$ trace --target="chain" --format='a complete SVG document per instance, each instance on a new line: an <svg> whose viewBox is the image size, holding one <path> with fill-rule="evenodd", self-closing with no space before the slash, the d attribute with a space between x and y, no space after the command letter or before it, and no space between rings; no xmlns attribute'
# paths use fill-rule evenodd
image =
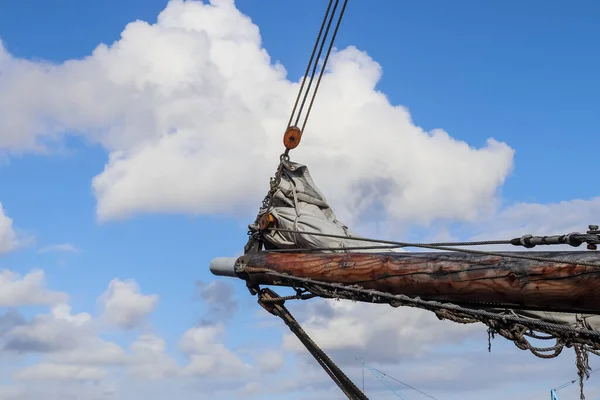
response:
<svg viewBox="0 0 600 400"><path fill-rule="evenodd" d="M269 211L273 204L274 196L277 191L282 179L283 172L285 164L289 162L289 155L284 153L280 155L280 161L275 174L270 180L270 188L263 200L260 208L258 212L254 223L248 226L248 234L250 237L248 242L245 247L245 253L258 251L260 248L260 241L259 222L261 217Z"/></svg>
<svg viewBox="0 0 600 400"><path fill-rule="evenodd" d="M261 209L259 213L264 213L272 207L274 196L280 185L282 180L283 172L285 166L289 161L289 155L285 154L280 154L280 162L277 169L275 174L270 180L270 187L269 191L263 200Z"/></svg>

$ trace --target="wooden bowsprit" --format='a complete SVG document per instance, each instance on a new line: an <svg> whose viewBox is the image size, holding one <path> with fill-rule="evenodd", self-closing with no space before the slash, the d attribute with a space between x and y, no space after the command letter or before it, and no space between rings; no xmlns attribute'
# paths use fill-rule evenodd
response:
<svg viewBox="0 0 600 400"><path fill-rule="evenodd" d="M550 260L545 263L535 261L509 258L524 252L507 252L505 257L439 252L417 253L353 253L337 254L290 252L281 253L264 251L245 255L236 260L237 267L247 269L258 269L262 268L300 278L308 278L322 282L337 283L349 286L354 285L392 294L398 294L460 304L475 304L516 309L522 309L600 314L600 268L581 264L600 261L598 254L594 252L533 252L527 254ZM288 286L291 284L267 273L253 273L247 277L248 282L258 285Z"/></svg>

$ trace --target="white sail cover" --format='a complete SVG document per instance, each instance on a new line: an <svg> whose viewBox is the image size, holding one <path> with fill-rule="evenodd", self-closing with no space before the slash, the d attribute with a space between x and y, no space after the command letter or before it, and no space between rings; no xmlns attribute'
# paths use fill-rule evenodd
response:
<svg viewBox="0 0 600 400"><path fill-rule="evenodd" d="M349 230L347 226L338 220L324 196L314 183L307 167L304 165L284 160L281 182L273 196L273 207L269 210L277 222L277 227L279 228L303 232L302 234L277 231L268 231L263 234L263 239L277 249L302 249L333 248L342 250L349 247L380 246L386 246L386 243L376 243L351 239L349 238L362 238ZM369 249L355 250L363 252L400 251L405 250L397 249ZM314 233L341 236L346 238L335 238L317 235Z"/></svg>

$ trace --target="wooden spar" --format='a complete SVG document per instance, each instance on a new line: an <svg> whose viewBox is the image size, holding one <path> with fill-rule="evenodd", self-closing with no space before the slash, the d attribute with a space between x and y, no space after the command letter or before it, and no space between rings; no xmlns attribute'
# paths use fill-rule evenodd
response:
<svg viewBox="0 0 600 400"><path fill-rule="evenodd" d="M250 267L265 268L299 277L322 281L361 286L365 288L396 294L420 297L424 299L446 301L459 304L478 303L493 303L497 306L569 312L600 313L600 268L578 264L588 262L600 262L600 254L590 251L569 252L504 252L503 254L518 254L560 260L567 260L572 263L544 262L485 255L476 255L457 252L388 253L317 253L261 252L242 256L236 260L236 269ZM265 273L251 273L248 278L251 282L262 285L290 286L290 284Z"/></svg>

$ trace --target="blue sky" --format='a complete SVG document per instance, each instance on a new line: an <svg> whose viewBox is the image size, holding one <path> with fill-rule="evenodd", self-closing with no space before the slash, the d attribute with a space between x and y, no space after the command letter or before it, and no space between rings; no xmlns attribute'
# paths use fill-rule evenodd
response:
<svg viewBox="0 0 600 400"><path fill-rule="evenodd" d="M458 210L455 219L445 216L443 225L461 224L460 235L485 234L489 237L537 225L550 230L576 226L583 230L600 209L592 200L598 193L590 175L596 165L600 120L600 54L594 50L600 38L600 3L583 0L572 4L556 1L452 2L439 1L415 2L381 1L377 2L351 1L336 43L338 50L354 45L382 67L383 75L376 85L392 106L401 105L409 109L412 123L426 131L441 128L457 141L463 141L474 148L484 148L489 137L505 143L515 151L510 168L498 168L493 198L499 202L491 224L485 218L466 220ZM0 201L7 216L11 218L22 246L0 256L0 267L24 275L36 268L44 269L47 288L68 294L73 314L84 312L100 316L103 307L97 298L112 279L135 279L143 294L157 294L159 303L136 330L106 330L101 336L125 347L140 334L149 330L165 340L168 351L180 360L176 346L182 334L202 320L211 305L201 299L197 282L212 282L207 266L213 257L240 254L246 239L246 226L254 216L244 210L242 217L208 206L209 213L165 201L151 211L139 201L125 218L97 219L98 194L91 181L108 169L109 154L138 147L120 148L109 141L78 132L97 128L94 124L79 125L48 106L53 98L60 105L70 92L37 93L33 88L28 101L13 110L5 106L16 94L8 90L0 94L0 116L6 117L22 110L24 115L60 120L65 134L46 138L43 131L35 132L37 142L50 144L46 153L0 143ZM127 24L139 20L153 24L168 2L151 0L80 2L68 0L44 3L24 0L0 5L0 39L12 60L47 61L56 65L89 57L101 42L109 46L119 39ZM259 27L262 45L272 59L286 67L287 79L296 82L303 73L325 4L240 0L235 5ZM232 351L281 342L283 328L276 325L274 332L254 325L259 310L240 282L234 282L236 313L226 321L227 333L223 339ZM549 379L520 387L529 393L546 391L572 377L556 373L557 381ZM436 217L431 225L405 230L404 237L437 235ZM253 179L265 187L277 160L275 155ZM344 102L333 97L320 103L328 110L340 109L339 120L344 120ZM536 203L542 211L532 217L520 211L520 203ZM80 250L39 252L44 247L68 243ZM384 153L389 158L401 158L401 143L392 143ZM44 310L44 306L18 307L20 313L30 318ZM458 389L437 392L441 398L465 398ZM565 358L556 370L574 373L574 366ZM314 136L329 134L316 116ZM475 348L485 353L484 332L482 328ZM258 209L261 199L252 192L246 200ZM10 77L15 80L32 78L16 69ZM405 221L396 214L390 209L390 223ZM89 107L101 107L104 98L95 98ZM0 122L0 137L11 133ZM455 147L447 150L448 163L458 162L450 156ZM292 351L285 356L295 363L298 357ZM4 82L0 51L0 89ZM560 211L550 204L568 202ZM159 169L169 158L154 160ZM586 201L584 205L570 203L577 198ZM428 176L434 181L437 172L433 169ZM362 157L348 150L347 157ZM156 193L172 189L156 187ZM206 198L213 188L206 186ZM320 185L328 197L328 187Z"/></svg>

